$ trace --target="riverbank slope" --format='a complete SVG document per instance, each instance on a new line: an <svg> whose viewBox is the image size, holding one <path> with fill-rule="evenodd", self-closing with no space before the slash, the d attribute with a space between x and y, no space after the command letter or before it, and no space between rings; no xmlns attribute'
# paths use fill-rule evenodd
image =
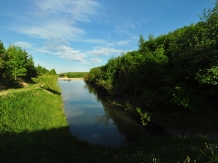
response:
<svg viewBox="0 0 218 163"><path fill-rule="evenodd" d="M38 84L32 86L11 91L0 96L0 154L1 152L0 162L4 163L25 162L39 163L60 162L75 162L82 163L89 162L114 163L123 162L127 163L150 162L154 163L159 162L185 162L197 160L197 162L205 162L212 161L217 158L217 142L208 139L204 137L193 138L185 137L161 137L145 136L123 148L113 148L94 145L88 143L80 140L70 134L69 127L66 122L61 97L60 90L49 91L55 87L46 82L53 80L55 84L58 80L52 77L46 78L47 77L39 79Z"/></svg>

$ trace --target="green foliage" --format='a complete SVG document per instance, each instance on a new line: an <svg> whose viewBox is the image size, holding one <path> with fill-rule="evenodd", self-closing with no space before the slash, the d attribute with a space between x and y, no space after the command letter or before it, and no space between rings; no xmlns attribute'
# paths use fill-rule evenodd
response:
<svg viewBox="0 0 218 163"><path fill-rule="evenodd" d="M60 105L55 105L61 102L60 96L52 94L49 94L44 91L37 89L32 90L12 93L4 96L0 96L0 109L1 117L0 130L1 134L13 132L17 133L21 133L25 131L31 132L39 130L46 130L51 129L57 127L62 127L67 125L64 119L64 115L62 114Z"/></svg>
<svg viewBox="0 0 218 163"><path fill-rule="evenodd" d="M143 126L146 126L149 121L150 123L150 116L147 114L150 114L146 112L144 113L143 114L140 108L136 108L136 111L140 114L141 118L141 123L142 121Z"/></svg>
<svg viewBox="0 0 218 163"><path fill-rule="evenodd" d="M17 77L27 76L26 75L27 71L26 66L27 57L28 57L26 52L21 49L20 47L10 46L7 50L7 54L9 59L8 60L6 63L7 72L8 76L13 77L16 81Z"/></svg>
<svg viewBox="0 0 218 163"><path fill-rule="evenodd" d="M213 66L209 69L204 70L204 72L201 71L203 70L198 70L200 71L196 73L196 78L199 82L199 83L203 84L216 85L218 84L218 63L217 66Z"/></svg>
<svg viewBox="0 0 218 163"><path fill-rule="evenodd" d="M32 77L36 77L37 75L35 64L33 60L33 58L30 54L28 58L27 57L26 65L27 73L26 77L27 79L31 79Z"/></svg>
<svg viewBox="0 0 218 163"><path fill-rule="evenodd" d="M148 36L148 40L144 40L143 36L140 35L138 44L139 50L128 52L116 58L110 58L105 65L91 69L85 80L94 84L106 91L109 95L126 97L124 96L137 97L140 99L140 106L143 110L150 109L157 111L175 112L179 110L195 112L203 112L207 107L207 110L213 110L217 105L215 101L218 101L217 85L218 81L218 34L217 36L218 26L218 1L216 1L214 8L204 11L203 16L200 22L183 27L164 35L159 36L155 38L152 34Z"/></svg>
<svg viewBox="0 0 218 163"><path fill-rule="evenodd" d="M86 72L68 72L66 73L62 73L58 75L61 76L67 76L69 78L82 78L88 73Z"/></svg>
<svg viewBox="0 0 218 163"><path fill-rule="evenodd" d="M53 70L50 70L49 74L52 75L57 75L56 71L54 70L56 69L51 69Z"/></svg>
<svg viewBox="0 0 218 163"><path fill-rule="evenodd" d="M125 111L130 111L132 108L132 106L129 101L126 101L125 106Z"/></svg>
<svg viewBox="0 0 218 163"><path fill-rule="evenodd" d="M33 57L30 55L24 50L17 46L11 45L6 49L5 49L3 44L0 40L0 78L6 80L17 80L24 79L31 80L32 77L36 77L36 68L34 64Z"/></svg>
<svg viewBox="0 0 218 163"><path fill-rule="evenodd" d="M39 82L41 87L55 93L60 94L61 92L60 93L60 88L58 84L56 83L58 83L58 79L56 75L43 75L38 77L38 82Z"/></svg>
<svg viewBox="0 0 218 163"><path fill-rule="evenodd" d="M138 45L139 49L141 49L143 45L145 42L145 41L142 35L141 34L139 38Z"/></svg>
<svg viewBox="0 0 218 163"><path fill-rule="evenodd" d="M2 77L4 72L5 64L5 49L3 44L0 40L0 80Z"/></svg>
<svg viewBox="0 0 218 163"><path fill-rule="evenodd" d="M48 70L44 67L43 67L38 64L36 68L36 72L37 76L46 75L47 74L48 75L49 74L49 70Z"/></svg>
<svg viewBox="0 0 218 163"><path fill-rule="evenodd" d="M200 150L203 155L209 160L212 162L217 163L218 161L218 145L215 143L211 144L213 143L205 143L205 148L202 150Z"/></svg>
<svg viewBox="0 0 218 163"><path fill-rule="evenodd" d="M208 140L207 138L203 137L192 138L180 136L172 137L168 136L166 137L150 136L146 135L122 148L113 148L90 144L84 141L79 140L70 134L68 125L67 125L65 117L63 113L62 102L60 95L54 94L37 87L39 85L34 85L31 87L8 91L0 95L0 151L1 153L0 162L4 163L23 162L31 162L35 163L44 162L93 162L100 163L105 162L118 163L122 162L129 163L147 162L156 163L170 163L174 162L185 163L198 162L196 163L207 162L217 162L217 141ZM145 119L145 114L138 108L139 114ZM131 107L128 101L125 106ZM40 81L46 80L45 78ZM54 78L50 78L52 81ZM11 157L12 155L17 157Z"/></svg>

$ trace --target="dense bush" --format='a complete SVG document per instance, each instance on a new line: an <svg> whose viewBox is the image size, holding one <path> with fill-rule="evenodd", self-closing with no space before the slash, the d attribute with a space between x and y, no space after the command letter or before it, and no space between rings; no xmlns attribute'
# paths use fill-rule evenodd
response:
<svg viewBox="0 0 218 163"><path fill-rule="evenodd" d="M93 68L86 76L86 81L93 83L107 91L108 94L115 96L132 96L140 98L145 107L152 109L182 109L189 110L193 112L203 110L206 108L212 110L218 105L213 105L218 99L218 85L218 37L217 33L218 29L218 1L213 9L205 10L199 23L183 27L164 35L159 36L156 38L150 35L148 40L145 40L141 35L140 37L138 50L129 52L116 58L112 58L104 66Z"/></svg>

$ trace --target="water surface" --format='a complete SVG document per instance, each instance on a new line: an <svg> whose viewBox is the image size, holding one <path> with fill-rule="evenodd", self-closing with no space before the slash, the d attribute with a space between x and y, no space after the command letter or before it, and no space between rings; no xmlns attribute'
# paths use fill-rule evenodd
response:
<svg viewBox="0 0 218 163"><path fill-rule="evenodd" d="M137 122L136 119L127 113L121 110L111 106L105 101L104 101L102 96L92 87L88 85L82 80L73 80L71 81L59 81L62 91L62 96L64 105L64 109L66 116L67 121L70 127L70 130L73 135L79 138L95 144L108 145L106 146L118 147L124 145L145 133L142 125Z"/></svg>

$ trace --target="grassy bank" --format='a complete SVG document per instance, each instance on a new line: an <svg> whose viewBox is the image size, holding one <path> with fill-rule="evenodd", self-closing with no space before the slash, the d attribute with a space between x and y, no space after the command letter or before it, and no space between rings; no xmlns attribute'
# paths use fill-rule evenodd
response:
<svg viewBox="0 0 218 163"><path fill-rule="evenodd" d="M208 139L204 137L191 138L187 137L160 137L146 136L122 148L117 148L105 147L96 145L92 145L84 141L79 140L70 134L69 127L66 122L62 104L62 100L60 94L56 93L61 91L49 91L53 87L45 88L39 86L45 84L41 78L40 84L33 85L29 87L11 91L0 95L0 162L5 163L11 163L18 162L27 163L31 162L40 163L56 162L77 163L94 163L98 162L105 163L118 163L122 162L129 163L137 163L146 162L150 163L165 162L194 162L194 158L198 162L216 162L218 152L217 147L217 142ZM57 79L51 77L54 82Z"/></svg>

